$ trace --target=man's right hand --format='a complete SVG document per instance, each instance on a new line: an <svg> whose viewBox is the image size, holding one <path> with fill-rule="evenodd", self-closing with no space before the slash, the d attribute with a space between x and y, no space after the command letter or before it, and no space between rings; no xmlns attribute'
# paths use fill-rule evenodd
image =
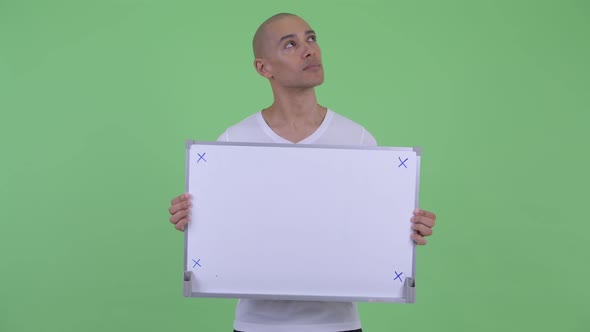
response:
<svg viewBox="0 0 590 332"><path fill-rule="evenodd" d="M170 221L178 231L184 231L185 227L190 220L190 205L191 207L190 195L189 193L185 193L175 198L171 201L171 205L169 209L169 213L171 214Z"/></svg>

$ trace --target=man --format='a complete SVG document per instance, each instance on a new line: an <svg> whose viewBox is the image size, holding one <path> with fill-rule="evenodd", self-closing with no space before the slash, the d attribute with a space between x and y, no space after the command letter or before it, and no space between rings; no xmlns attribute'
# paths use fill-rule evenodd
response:
<svg viewBox="0 0 590 332"><path fill-rule="evenodd" d="M378 145L373 136L361 126L329 109L318 104L314 88L322 83L324 79L320 48L317 42L315 33L304 20L295 15L282 13L269 18L258 29L254 37L253 44L255 58L254 67L259 74L269 80L275 100L272 105L229 128L219 137L220 141L270 143L359 145L374 146ZM238 303L234 325L235 330L249 332L280 332L285 331L318 332L360 331L361 325L355 303L263 300L240 299ZM428 211L416 210L412 219L414 232L411 237L419 245L427 244L424 237L431 235L436 216ZM183 231L189 221L190 205L189 194L185 193L173 199L169 208L170 220L178 230Z"/></svg>

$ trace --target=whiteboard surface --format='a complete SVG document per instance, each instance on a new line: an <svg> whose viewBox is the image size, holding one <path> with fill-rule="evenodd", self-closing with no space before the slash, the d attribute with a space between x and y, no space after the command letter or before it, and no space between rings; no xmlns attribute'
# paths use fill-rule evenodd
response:
<svg viewBox="0 0 590 332"><path fill-rule="evenodd" d="M415 245L411 239L411 216L417 205L420 155L410 148L371 148L297 145L189 142L187 146L187 190L192 196L191 221L185 231L185 271L190 279L185 285L185 296L275 299L310 299L328 301L383 301L406 302L404 287L406 279L413 280Z"/></svg>

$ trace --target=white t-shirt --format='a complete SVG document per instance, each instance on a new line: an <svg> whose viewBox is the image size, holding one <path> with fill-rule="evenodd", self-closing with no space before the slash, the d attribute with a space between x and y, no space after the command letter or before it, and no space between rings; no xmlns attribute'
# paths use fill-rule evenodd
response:
<svg viewBox="0 0 590 332"><path fill-rule="evenodd" d="M356 304L348 302L328 302L240 299L237 306L234 324L234 329L246 332L333 332L360 329L361 325ZM315 132L296 144L347 145L377 146L376 140L364 127L328 109L323 122ZM231 142L270 143L295 144L277 135L266 123L260 111L229 128L219 137L218 141Z"/></svg>

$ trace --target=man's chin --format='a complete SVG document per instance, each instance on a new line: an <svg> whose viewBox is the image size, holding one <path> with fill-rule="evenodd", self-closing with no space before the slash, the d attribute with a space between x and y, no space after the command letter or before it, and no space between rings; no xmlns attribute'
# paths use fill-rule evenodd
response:
<svg viewBox="0 0 590 332"><path fill-rule="evenodd" d="M297 83L286 85L285 87L289 88L306 89L311 89L323 84L324 80L322 77L321 79L317 79L312 81L311 80L304 82Z"/></svg>
<svg viewBox="0 0 590 332"><path fill-rule="evenodd" d="M309 87L313 88L319 86L324 83L324 79L322 76L322 78L313 82L310 82L310 86Z"/></svg>

